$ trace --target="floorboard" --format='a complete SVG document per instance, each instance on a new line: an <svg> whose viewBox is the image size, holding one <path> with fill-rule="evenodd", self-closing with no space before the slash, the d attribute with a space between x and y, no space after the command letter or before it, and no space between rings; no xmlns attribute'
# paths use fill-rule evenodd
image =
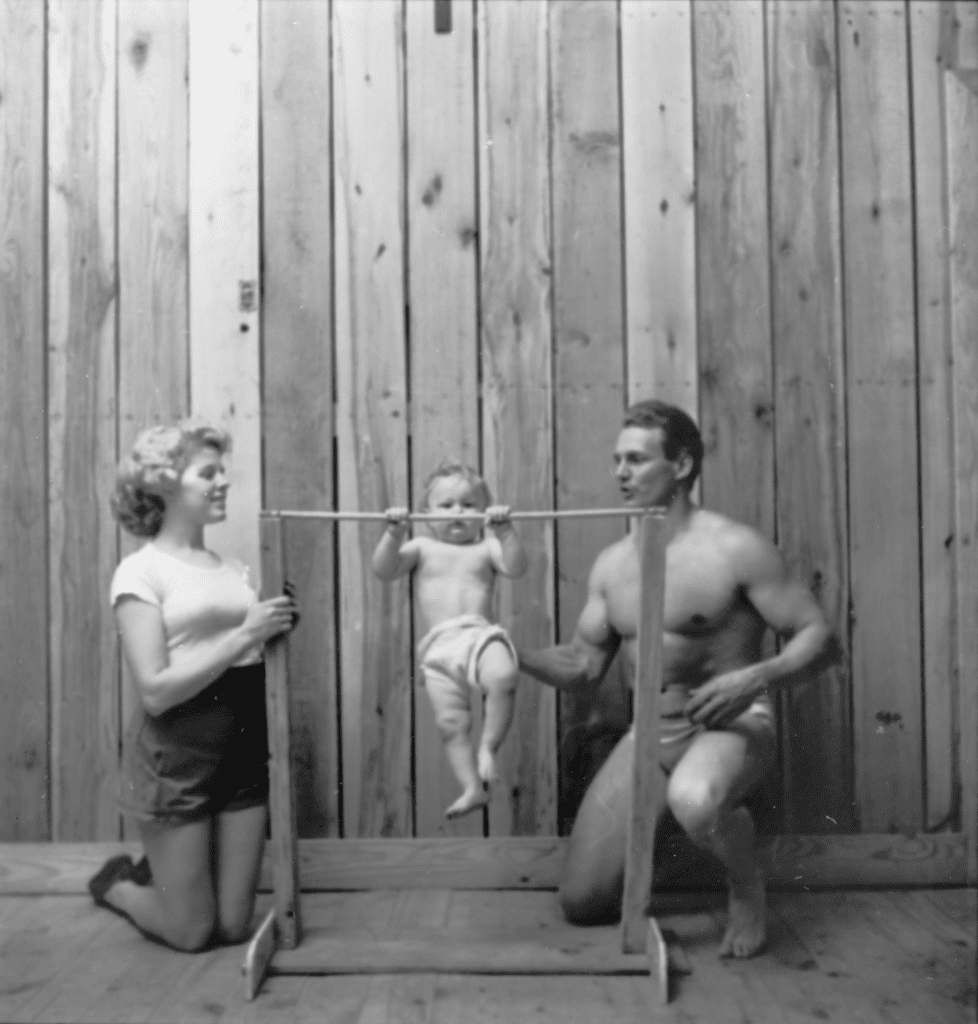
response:
<svg viewBox="0 0 978 1024"><path fill-rule="evenodd" d="M648 979L642 977L550 976L524 977L417 974L409 976L271 976L254 1002L246 1003L240 970L245 946L224 948L197 955L175 953L135 935L126 923L79 896L0 897L0 1020L7 1022L111 1022L141 1024L485 1024L591 1024L596 1020L623 1024L815 1024L973 1024L975 1017L976 890L942 890L775 893L770 904L770 939L764 954L749 962L720 961L715 952L723 927L723 896L672 897L660 908L659 925L679 943L691 973L672 977L672 1003L661 1009L651 1007ZM552 893L407 891L309 894L312 923L366 939L440 930L449 941L503 936L507 929L530 929L548 921L555 907ZM256 923L270 901L263 894L256 909Z"/></svg>
<svg viewBox="0 0 978 1024"><path fill-rule="evenodd" d="M63 973L70 969L81 953L113 926L114 916L94 907L89 898L51 896L47 897L4 897L0 904L17 903L19 911L5 921L0 949L0 1020L30 1020L55 998Z"/></svg>
<svg viewBox="0 0 978 1024"><path fill-rule="evenodd" d="M853 980L870 998L875 1017L869 1016L868 1020L892 1021L896 1024L974 1024L974 997L967 1005L957 997L974 986L974 963L957 956L948 971L954 974L953 994L945 987L935 985L935 974L928 970L927 956L907 951L896 939L896 929L882 927L876 913L887 914L885 893L847 893L795 894L778 902L777 912L790 926L815 961L816 969L831 984L846 984ZM945 956L947 948L931 935L926 935L925 942L935 955ZM890 910L890 916L896 918L896 911Z"/></svg>

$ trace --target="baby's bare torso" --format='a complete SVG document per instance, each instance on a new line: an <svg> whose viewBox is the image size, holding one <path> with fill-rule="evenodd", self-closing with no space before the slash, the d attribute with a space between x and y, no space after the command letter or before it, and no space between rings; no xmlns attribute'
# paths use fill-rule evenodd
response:
<svg viewBox="0 0 978 1024"><path fill-rule="evenodd" d="M484 540L463 544L446 543L432 538L417 538L418 562L415 572L415 594L424 632L445 621L462 615L475 614L491 620L496 571L492 561L488 541Z"/></svg>

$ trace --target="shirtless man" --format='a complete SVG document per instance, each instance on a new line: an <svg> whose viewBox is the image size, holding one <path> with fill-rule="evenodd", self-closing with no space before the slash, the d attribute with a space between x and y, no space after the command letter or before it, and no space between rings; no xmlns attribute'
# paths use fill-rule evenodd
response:
<svg viewBox="0 0 978 1024"><path fill-rule="evenodd" d="M666 508L665 625L660 762L667 777L667 805L696 845L712 852L726 868L730 884L728 923L719 951L721 956L752 957L765 942L765 881L756 860L753 820L741 802L775 760L775 727L771 691L798 679L801 670L822 666L830 655L831 637L824 615L808 589L789 577L779 551L754 529L693 504L689 493L702 465L703 443L695 423L681 410L655 401L643 401L629 408L613 455L623 502L638 509L656 506ZM634 674L640 582L637 531L600 552L590 575L587 600L571 643L520 655L521 670L550 685L568 690L598 686L620 645ZM566 919L579 924L595 923L620 914L634 738L631 730L619 742L587 790L573 828L559 895ZM786 641L779 655L763 660L762 640L768 626Z"/></svg>

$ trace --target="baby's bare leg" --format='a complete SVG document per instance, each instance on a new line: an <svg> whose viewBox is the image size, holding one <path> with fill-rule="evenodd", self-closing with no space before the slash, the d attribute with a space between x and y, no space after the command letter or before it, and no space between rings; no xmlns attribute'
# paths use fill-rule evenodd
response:
<svg viewBox="0 0 978 1024"><path fill-rule="evenodd" d="M445 810L446 816L450 818L459 816L486 804L487 798L482 782L478 775L474 748L470 739L471 719L467 685L447 678L438 673L427 671L425 675L425 685L434 708L436 723L444 745L447 759L463 790L462 795Z"/></svg>
<svg viewBox="0 0 978 1024"><path fill-rule="evenodd" d="M485 783L492 783L498 779L495 755L507 733L512 721L515 703L515 690L518 672L508 647L500 639L489 643L479 657L477 670L480 684L486 694L483 729L478 754L478 774Z"/></svg>

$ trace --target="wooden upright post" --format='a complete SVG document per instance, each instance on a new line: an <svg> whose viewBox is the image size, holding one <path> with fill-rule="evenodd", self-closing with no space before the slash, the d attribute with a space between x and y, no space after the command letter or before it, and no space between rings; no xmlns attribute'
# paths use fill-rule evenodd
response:
<svg viewBox="0 0 978 1024"><path fill-rule="evenodd" d="M661 803L661 773L659 765L659 697L661 682L665 556L664 519L660 513L648 512L642 516L640 523L640 556L641 584L638 627L638 645L633 706L634 758L631 807L629 811L622 913L622 950L627 953L646 953L650 921L647 910L651 896L655 831Z"/></svg>
<svg viewBox="0 0 978 1024"><path fill-rule="evenodd" d="M266 697L270 759L270 795L271 841L276 927L279 945L283 948L294 949L301 939L298 859L295 804L290 757L290 727L286 638L267 644L265 653ZM266 598L282 594L285 581L285 554L283 521L277 517L260 519L260 536L263 594Z"/></svg>

